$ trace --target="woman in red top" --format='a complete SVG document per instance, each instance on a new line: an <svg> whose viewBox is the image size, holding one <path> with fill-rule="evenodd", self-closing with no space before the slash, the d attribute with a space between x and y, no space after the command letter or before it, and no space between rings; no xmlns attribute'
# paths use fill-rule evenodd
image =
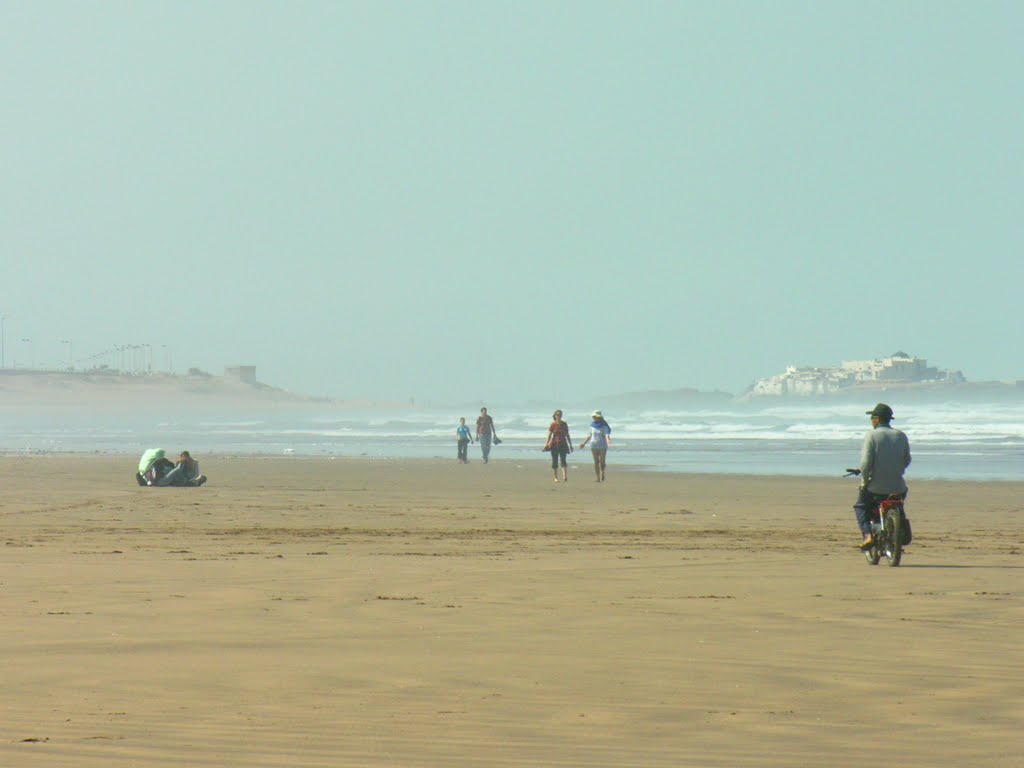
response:
<svg viewBox="0 0 1024 768"><path fill-rule="evenodd" d="M558 483L558 472L559 462L561 465L563 482L567 482L567 455L573 451L568 425L562 419L562 410L556 410L553 414L553 422L550 426L546 444L544 450L550 451L554 476L554 482Z"/></svg>

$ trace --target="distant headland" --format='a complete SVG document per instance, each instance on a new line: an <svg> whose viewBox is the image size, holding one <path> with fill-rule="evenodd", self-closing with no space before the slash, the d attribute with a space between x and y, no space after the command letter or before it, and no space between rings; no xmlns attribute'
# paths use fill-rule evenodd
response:
<svg viewBox="0 0 1024 768"><path fill-rule="evenodd" d="M401 406L397 404L318 397L297 393L259 382L254 366L230 365L225 367L223 375L216 375L194 368L183 374L160 372L128 372L105 368L86 370L64 370L0 369L0 409L34 409L76 406L104 409L139 408L158 414L163 410L176 411L188 410L219 411L291 406L346 407Z"/></svg>

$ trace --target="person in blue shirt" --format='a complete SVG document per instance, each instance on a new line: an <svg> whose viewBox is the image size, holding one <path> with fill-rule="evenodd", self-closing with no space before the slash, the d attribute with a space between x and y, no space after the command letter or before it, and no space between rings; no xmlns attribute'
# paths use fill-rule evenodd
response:
<svg viewBox="0 0 1024 768"><path fill-rule="evenodd" d="M464 417L460 419L460 425L457 427L456 432L458 447L458 461L463 464L468 463L467 448L468 444L473 442L470 429L466 425L466 420Z"/></svg>
<svg viewBox="0 0 1024 768"><path fill-rule="evenodd" d="M590 433L579 446L581 449L590 442L596 478L595 482L604 482L605 478L606 460L607 452L611 442L610 436L611 432L610 426L604 418L600 410L595 410L592 415L592 422L590 426Z"/></svg>

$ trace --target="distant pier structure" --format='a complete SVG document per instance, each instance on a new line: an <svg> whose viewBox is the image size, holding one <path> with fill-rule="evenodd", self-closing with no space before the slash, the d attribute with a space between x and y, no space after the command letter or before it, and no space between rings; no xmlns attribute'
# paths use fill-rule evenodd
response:
<svg viewBox="0 0 1024 768"><path fill-rule="evenodd" d="M946 370L928 366L926 359L897 352L888 357L867 361L843 361L839 367L787 367L784 373L756 380L748 392L753 396L798 396L830 394L861 384L891 383L896 384L935 383L962 383L966 381L961 371Z"/></svg>
<svg viewBox="0 0 1024 768"><path fill-rule="evenodd" d="M225 366L224 373L225 377L237 380L245 383L254 384L258 383L256 376L256 366L246 365L231 365Z"/></svg>

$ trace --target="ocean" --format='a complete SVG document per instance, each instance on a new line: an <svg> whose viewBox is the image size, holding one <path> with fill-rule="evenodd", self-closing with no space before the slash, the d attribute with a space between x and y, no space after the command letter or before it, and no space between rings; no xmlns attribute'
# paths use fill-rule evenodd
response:
<svg viewBox="0 0 1024 768"><path fill-rule="evenodd" d="M473 426L477 413L475 408L442 408L346 409L305 405L301 407L276 406L260 412L235 411L212 416L210 411L149 416L53 408L44 415L6 413L0 424L0 454L140 454L148 447L162 447L171 452L187 449L198 457L238 455L455 459L455 429L461 415ZM670 472L816 476L839 476L859 462L860 445L869 425L863 404L789 400L658 410L632 409L604 410L614 433L608 466L629 465ZM894 425L908 433L914 459L906 477L924 479L1024 481L1024 402L965 403L950 402L920 403L896 407ZM540 470L549 459L541 452L550 418L547 409L493 405L490 409L503 443L492 450L492 461L535 462ZM581 442L589 425L589 409L564 409L575 443ZM589 451L573 454L571 462L589 464ZM470 445L470 462L480 462L479 447Z"/></svg>

